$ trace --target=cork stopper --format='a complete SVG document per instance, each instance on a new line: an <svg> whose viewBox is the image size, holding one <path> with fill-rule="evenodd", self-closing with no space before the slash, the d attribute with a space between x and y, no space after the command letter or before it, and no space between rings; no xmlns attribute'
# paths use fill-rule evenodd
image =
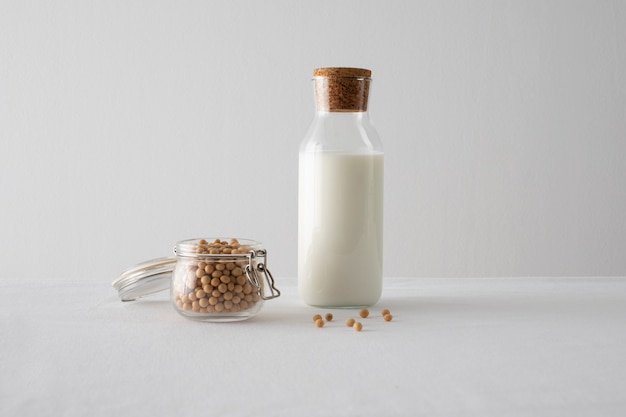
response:
<svg viewBox="0 0 626 417"><path fill-rule="evenodd" d="M315 94L316 107L318 111L343 112L363 112L367 111L369 88L371 81L371 70L358 68L331 67L329 68L317 68L313 71Z"/></svg>

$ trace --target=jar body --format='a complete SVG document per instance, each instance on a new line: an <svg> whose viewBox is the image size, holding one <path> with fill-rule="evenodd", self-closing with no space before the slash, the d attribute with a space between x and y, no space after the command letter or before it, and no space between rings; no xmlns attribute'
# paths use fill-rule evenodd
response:
<svg viewBox="0 0 626 417"><path fill-rule="evenodd" d="M347 112L317 111L314 120L301 145L299 159L298 271L298 286L301 299L309 305L321 307L348 308L374 305L380 297L382 289L383 234L383 184L384 156L382 145L366 111Z"/></svg>
<svg viewBox="0 0 626 417"><path fill-rule="evenodd" d="M260 243L247 240L222 240L218 238L211 241L195 239L178 243L176 249L177 261L172 276L172 282L170 288L172 305L182 315L193 320L220 322L245 320L257 314L263 305L263 280L251 279L248 271L257 271L257 260L249 255L260 248Z"/></svg>

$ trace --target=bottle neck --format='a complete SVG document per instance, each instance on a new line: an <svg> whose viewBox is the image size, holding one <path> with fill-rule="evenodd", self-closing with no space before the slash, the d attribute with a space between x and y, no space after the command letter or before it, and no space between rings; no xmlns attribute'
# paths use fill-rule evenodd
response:
<svg viewBox="0 0 626 417"><path fill-rule="evenodd" d="M315 117L318 121L331 120L335 120L339 121L342 120L346 123L369 123L370 121L369 112L365 111L335 111L321 110L317 109L315 113Z"/></svg>

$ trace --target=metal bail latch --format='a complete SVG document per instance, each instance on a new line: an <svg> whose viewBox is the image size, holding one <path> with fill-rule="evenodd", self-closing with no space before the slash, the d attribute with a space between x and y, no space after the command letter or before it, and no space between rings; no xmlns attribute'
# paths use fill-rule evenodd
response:
<svg viewBox="0 0 626 417"><path fill-rule="evenodd" d="M279 297L281 293L275 286L275 282L271 272L267 269L266 264L267 251L263 249L261 249L254 251L253 249L249 254L249 262L245 269L246 275L250 282L259 289L259 295L263 300L267 300ZM268 285L270 295L266 297L263 282L263 278L259 278L259 274L263 276ZM252 262L257 258L262 258L262 262L260 261Z"/></svg>

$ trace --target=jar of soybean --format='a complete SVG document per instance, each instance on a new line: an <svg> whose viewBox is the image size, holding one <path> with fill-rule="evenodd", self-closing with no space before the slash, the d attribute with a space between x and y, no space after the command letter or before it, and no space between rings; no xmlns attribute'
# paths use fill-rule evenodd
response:
<svg viewBox="0 0 626 417"><path fill-rule="evenodd" d="M264 301L278 297L280 293L275 285L273 277L267 267L267 252L260 243L252 240L231 238L202 238L185 240L177 243L174 249L175 258L161 258L143 263L124 272L113 284L117 290L122 301L130 301L169 288L171 301L175 310L185 317L201 321L218 322L241 321L255 316L262 308Z"/></svg>

